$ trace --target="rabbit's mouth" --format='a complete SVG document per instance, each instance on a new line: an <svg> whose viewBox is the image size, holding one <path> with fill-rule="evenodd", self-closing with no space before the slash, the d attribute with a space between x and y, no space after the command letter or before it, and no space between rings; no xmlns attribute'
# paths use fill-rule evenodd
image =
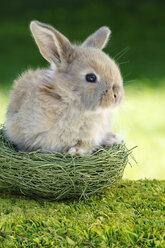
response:
<svg viewBox="0 0 165 248"><path fill-rule="evenodd" d="M124 96L124 92L125 91L121 90L117 92L113 92L111 88L107 89L102 93L100 100L100 106L104 108L110 108L108 107L114 108L119 107L122 102Z"/></svg>
<svg viewBox="0 0 165 248"><path fill-rule="evenodd" d="M101 107L106 108L107 108L113 105L113 103L114 105L116 100L115 97L113 95L112 90L108 89L106 89L101 96L100 105Z"/></svg>

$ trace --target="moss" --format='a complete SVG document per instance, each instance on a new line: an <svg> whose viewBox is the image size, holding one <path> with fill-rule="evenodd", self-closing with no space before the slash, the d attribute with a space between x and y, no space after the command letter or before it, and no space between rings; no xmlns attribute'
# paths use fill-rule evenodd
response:
<svg viewBox="0 0 165 248"><path fill-rule="evenodd" d="M75 247L134 247L136 248L141 247L145 248L152 247L162 248L165 247L165 221L165 199L164 195L165 191L165 181L151 180L141 180L137 181L122 181L117 186L112 186L92 196L87 200L72 200L57 202L37 201L21 196L15 195L1 191L0 204L1 213L0 220L0 247Z"/></svg>

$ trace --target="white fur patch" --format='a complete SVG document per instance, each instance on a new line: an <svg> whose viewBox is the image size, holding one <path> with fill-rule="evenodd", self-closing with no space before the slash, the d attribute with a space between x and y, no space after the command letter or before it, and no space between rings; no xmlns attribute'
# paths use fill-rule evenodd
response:
<svg viewBox="0 0 165 248"><path fill-rule="evenodd" d="M55 73L55 71L50 69L51 70L47 70L46 72L46 76L49 80L52 79L52 78Z"/></svg>
<svg viewBox="0 0 165 248"><path fill-rule="evenodd" d="M122 144L124 142L124 138L121 134L113 133L108 133L107 137L106 138L103 142L103 146L104 145L110 146L116 144L117 145L118 144Z"/></svg>
<svg viewBox="0 0 165 248"><path fill-rule="evenodd" d="M90 155L92 151L93 150L89 150L89 148L85 147L73 147L69 149L68 153L72 155L77 155L75 154L84 155Z"/></svg>

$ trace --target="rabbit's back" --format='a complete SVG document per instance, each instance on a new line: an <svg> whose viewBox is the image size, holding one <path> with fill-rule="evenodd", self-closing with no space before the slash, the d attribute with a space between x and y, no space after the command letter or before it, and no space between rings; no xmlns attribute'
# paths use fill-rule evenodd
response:
<svg viewBox="0 0 165 248"><path fill-rule="evenodd" d="M43 120L48 120L43 118L43 110L41 107L41 101L44 101L41 96L39 99L40 89L45 84L46 76L46 70L36 69L38 70L29 70L21 75L14 83L13 88L10 94L10 100L7 111L5 126L7 133L8 138L16 144L17 144L20 149L25 149L23 144L28 140L30 140L32 136L36 137L34 134L41 131L41 125L43 125Z"/></svg>
<svg viewBox="0 0 165 248"><path fill-rule="evenodd" d="M22 106L24 106L27 102L31 96L34 91L36 90L38 85L41 84L42 74L46 73L45 72L45 70L41 70L39 69L35 71L33 70L29 70L24 73L14 82L13 89L11 90L10 97L10 102L8 106L8 110L7 114L9 115L13 115L17 113L21 110Z"/></svg>

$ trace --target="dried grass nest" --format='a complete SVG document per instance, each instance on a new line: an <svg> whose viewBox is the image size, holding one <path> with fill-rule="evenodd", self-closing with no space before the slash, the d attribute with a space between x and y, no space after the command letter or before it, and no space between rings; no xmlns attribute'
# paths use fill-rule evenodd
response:
<svg viewBox="0 0 165 248"><path fill-rule="evenodd" d="M88 196L97 192L111 185L116 182L122 177L124 169L128 161L128 157L132 150L128 150L125 145L115 145L111 147L101 148L91 155L82 157L78 155L74 156L67 154L48 152L39 150L34 152L24 152L18 151L14 145L5 139L3 132L3 125L0 128L0 190L4 189L28 196L37 199L54 200L58 200L74 198L88 198Z"/></svg>

